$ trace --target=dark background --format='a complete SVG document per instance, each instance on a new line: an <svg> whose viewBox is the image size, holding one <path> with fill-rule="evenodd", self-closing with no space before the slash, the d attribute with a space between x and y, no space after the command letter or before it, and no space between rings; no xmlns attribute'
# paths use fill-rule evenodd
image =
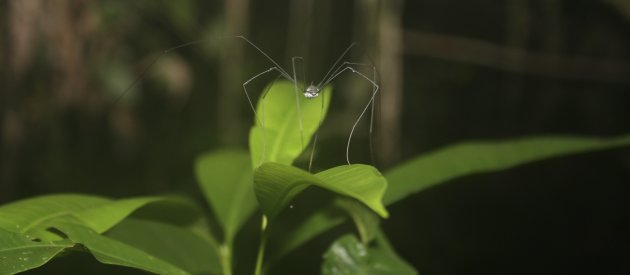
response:
<svg viewBox="0 0 630 275"><path fill-rule="evenodd" d="M84 192L116 197L170 193L185 194L202 201L192 170L194 158L209 150L227 147L245 147L253 116L242 91L242 82L272 65L260 54L232 35L244 34L288 70L291 56L304 56L308 82L318 82L341 52L354 41L359 43L347 60L375 64L381 89L375 126L373 151L369 145L368 120L363 121L350 148L353 161L374 164L384 171L414 156L460 141L498 139L546 134L568 134L606 137L630 133L630 2L625 0L592 1L580 0L511 0L303 1L107 1L83 0L36 1L12 0L0 2L0 131L2 142L0 161L0 204L39 194L62 192ZM547 160L498 173L470 176L430 189L391 206L391 218L382 223L399 253L423 274L630 274L630 150L622 149ZM370 86L350 73L337 78L331 112L324 125L315 163L315 171L345 163L345 142L352 124L369 98ZM300 269L317 273L322 252L342 230L335 231L302 248L270 271L274 274L298 274ZM83 263L85 273L128 272L114 267L101 267L88 257L78 255L61 258L37 273L56 274L71 264ZM166 54L143 75L143 71L165 49L200 38L203 42ZM257 241L255 222L241 233L243 251L249 247L247 240ZM251 255L245 252L237 270L248 274ZM256 81L251 89L259 92L273 77ZM323 195L314 191L305 200ZM125 91L141 75L137 85Z"/></svg>

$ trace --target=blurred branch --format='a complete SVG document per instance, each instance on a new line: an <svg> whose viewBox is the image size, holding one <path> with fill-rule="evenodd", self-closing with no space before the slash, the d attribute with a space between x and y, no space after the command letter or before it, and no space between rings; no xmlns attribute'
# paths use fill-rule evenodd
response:
<svg viewBox="0 0 630 275"><path fill-rule="evenodd" d="M20 79L26 67L30 62L32 58L32 52L36 35L39 27L37 18L43 13L42 2L38 1L12 1L7 2L8 8L9 33L10 37L11 64L14 75L14 77Z"/></svg>
<svg viewBox="0 0 630 275"><path fill-rule="evenodd" d="M238 137L245 136L245 129L238 123L233 123L233 121L241 121L241 113L239 107L242 93L241 88L241 73L243 62L243 43L240 41L235 41L225 48L221 56L220 67L220 84L219 95L217 104L218 114L218 129L221 134L221 138L224 144L238 144ZM249 0L224 0L225 8L225 34L230 36L246 34L249 15Z"/></svg>
<svg viewBox="0 0 630 275"><path fill-rule="evenodd" d="M381 145L379 154L382 165L386 167L394 163L400 158L401 123L402 97L402 77L403 73L402 64L402 50L403 44L402 21L402 14L403 0L387 0L381 2L381 10L379 28L379 57L380 83L381 87L380 94L380 121L378 121L378 129L381 139Z"/></svg>
<svg viewBox="0 0 630 275"><path fill-rule="evenodd" d="M538 53L532 52L522 49L498 45L485 41L418 31L404 31L404 50L406 54L417 56L444 59L450 61L469 63L517 73L522 73L540 76L570 79L580 79L630 83L630 64L611 60L605 60L586 57L578 57L564 56L560 54Z"/></svg>

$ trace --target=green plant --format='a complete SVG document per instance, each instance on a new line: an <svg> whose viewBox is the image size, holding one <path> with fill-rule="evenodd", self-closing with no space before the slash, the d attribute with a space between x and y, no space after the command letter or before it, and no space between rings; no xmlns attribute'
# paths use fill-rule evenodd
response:
<svg viewBox="0 0 630 275"><path fill-rule="evenodd" d="M416 274L414 268L398 257L379 226L380 219L389 216L386 206L428 188L470 174L497 171L548 158L630 145L630 136L606 139L574 137L534 137L492 142L473 142L450 146L408 161L382 175L375 167L361 164L339 166L313 174L290 165L302 153L301 134L308 141L315 133L319 124L321 103L302 99L303 133L296 127L295 99L291 85L281 82L272 87L265 101L267 111L259 104L257 113L265 115L264 131L259 120L251 130L250 139L251 152L240 150L221 150L198 157L195 169L201 190L214 214L214 225L195 202L185 197L144 197L114 200L92 195L68 194L47 195L14 202L0 207L0 274L13 274L39 267L67 252L81 251L90 253L102 263L129 267L160 274L233 274L234 244L237 233L252 216L262 223L255 274L265 273L265 263L273 262L322 233L349 220L354 223L358 237L350 232L337 239L323 255L321 274ZM336 194L336 198L308 216L267 253L265 247L270 233L294 198L312 185ZM254 214L258 207L262 212L262 217ZM263 132L266 140L261 144Z"/></svg>

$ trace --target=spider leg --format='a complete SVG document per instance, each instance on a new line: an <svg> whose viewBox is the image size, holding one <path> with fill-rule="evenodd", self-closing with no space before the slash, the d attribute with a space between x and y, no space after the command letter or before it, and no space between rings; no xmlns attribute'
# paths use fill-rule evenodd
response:
<svg viewBox="0 0 630 275"><path fill-rule="evenodd" d="M376 82L376 68L372 65L359 63L347 62L343 62L340 67L334 71L328 79L323 82L324 84L320 87L324 87L340 75L347 71L351 71L367 81L373 86L372 93L370 99L366 105L353 125L350 132L347 143L346 152L346 160L349 165L351 164L349 157L349 150L351 143L352 137L357 126L360 121L370 107L371 107L371 118L369 132L370 130L370 136L372 135L373 127L374 105L374 101L380 87ZM356 69L355 66L366 66L371 67L373 74L373 78L370 78Z"/></svg>

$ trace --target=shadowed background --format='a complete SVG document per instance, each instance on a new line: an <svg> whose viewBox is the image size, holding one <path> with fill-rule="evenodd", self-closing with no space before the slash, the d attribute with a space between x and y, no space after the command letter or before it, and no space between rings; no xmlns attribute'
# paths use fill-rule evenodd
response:
<svg viewBox="0 0 630 275"><path fill-rule="evenodd" d="M384 1L371 0L221 1L29 1L12 0L0 2L0 131L2 139L0 161L0 204L34 195L62 192L84 192L116 197L179 192L202 200L193 175L194 158L209 150L225 147L245 147L253 117L242 90L242 82L273 65L244 42L229 36L244 34L289 71L291 56L303 56L307 83L319 81L342 51L353 42L359 43L346 60L374 64L378 71L379 93L372 150L370 146L369 119L362 120L349 155L355 162L372 163L384 171L407 159L459 141L551 134L611 136L630 132L630 4L626 1L547 0L461 1L454 0ZM544 161L495 174L471 176L424 192L391 206L392 217L382 223L400 254L423 274L554 274L563 273L630 274L630 205L630 160L627 149ZM346 141L350 128L369 99L371 86L350 72L335 80L330 115L324 123L314 166L317 171L344 163ZM281 262L271 273L294 274L306 266L316 274L322 253L339 232L331 232ZM92 259L73 255L35 272L51 274L63 270L65 263L82 263L91 274L100 268ZM203 42L162 56L123 97L123 92L163 50L200 38ZM256 223L242 231L244 261L250 258L247 240L256 241ZM257 95L275 76L258 79L250 88ZM306 196L305 203L326 195L316 190ZM114 268L99 270L102 274L133 271ZM250 272L246 262L241 271Z"/></svg>

